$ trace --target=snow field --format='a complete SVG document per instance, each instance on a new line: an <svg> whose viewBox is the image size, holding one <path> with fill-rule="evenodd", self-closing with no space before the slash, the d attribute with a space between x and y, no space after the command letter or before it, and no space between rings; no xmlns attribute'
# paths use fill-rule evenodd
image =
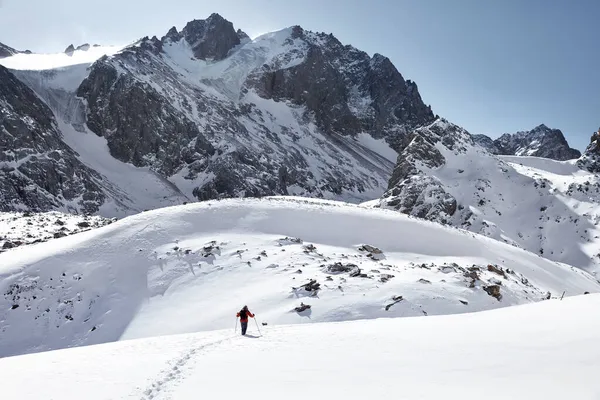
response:
<svg viewBox="0 0 600 400"><path fill-rule="evenodd" d="M477 313L446 316L358 321L297 326L260 327L264 336L258 337L254 324L250 325L248 338L234 334L233 329L211 332L150 338L0 359L0 373L3 377L3 395L24 400L45 398L52 399L195 399L202 397L265 399L305 399L308 393L318 398L377 399L389 398L422 399L456 398L467 399L596 399L600 393L600 383L596 378L600 351L597 345L600 319L592 317L600 305L600 295L590 295Z"/></svg>
<svg viewBox="0 0 600 400"><path fill-rule="evenodd" d="M567 296L600 291L598 282L581 270L553 262L494 240L382 210L372 210L343 203L295 198L272 198L216 201L159 209L123 219L108 226L69 237L9 251L0 256L0 355L4 356L152 336L232 328L236 311L245 303L265 322L274 325L473 312L543 300L549 291L554 298L566 290ZM383 253L359 250L365 244L376 246ZM313 307L300 313L293 310L303 302Z"/></svg>

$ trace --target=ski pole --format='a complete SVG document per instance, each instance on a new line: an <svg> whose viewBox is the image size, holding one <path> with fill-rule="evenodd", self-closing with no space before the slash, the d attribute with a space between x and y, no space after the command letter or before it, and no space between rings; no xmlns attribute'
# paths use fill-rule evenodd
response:
<svg viewBox="0 0 600 400"><path fill-rule="evenodd" d="M258 324L255 317L253 318L257 327L258 331L260 335L261 337L262 335L262 333L261 332Z"/></svg>
<svg viewBox="0 0 600 400"><path fill-rule="evenodd" d="M234 333L237 333L237 326L238 320L236 316L236 321L234 331Z"/></svg>

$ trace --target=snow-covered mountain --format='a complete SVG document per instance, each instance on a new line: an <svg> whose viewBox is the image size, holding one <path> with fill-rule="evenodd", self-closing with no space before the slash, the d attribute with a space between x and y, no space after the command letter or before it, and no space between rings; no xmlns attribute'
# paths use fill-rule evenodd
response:
<svg viewBox="0 0 600 400"><path fill-rule="evenodd" d="M252 322L246 338L234 333L233 325L226 330L137 340L0 359L0 374L3 378L2 392L5 398L27 400L52 399L70 400L141 399L165 399L194 400L200 397L264 399L305 399L310 396L322 399L342 398L352 400L389 398L391 393L398 398L431 400L448 399L543 399L548 400L595 399L600 391L600 382L597 378L600 349L598 345L600 295L589 295L472 314L314 324L301 326L260 326L262 337Z"/></svg>
<svg viewBox="0 0 600 400"><path fill-rule="evenodd" d="M278 198L210 201L160 209L128 217L104 227L43 243L12 249L0 254L0 357L61 348L161 335L233 328L235 312L245 303L270 325L464 313L522 304L559 296L566 291L566 296L600 291L600 284L585 272L485 237L385 210L377 210L344 203L298 198Z"/></svg>
<svg viewBox="0 0 600 400"><path fill-rule="evenodd" d="M108 216L128 214L149 208L188 201L240 196L299 195L361 202L379 197L385 190L397 156L396 149L402 146L407 132L434 119L432 112L422 101L415 84L405 80L388 59L378 54L372 57L350 46L343 45L332 35L308 32L297 26L251 40L216 13L207 19L190 21L180 32L173 27L162 39L147 37L113 55L104 56L94 63L73 64L79 52L87 57L95 48L61 55L50 70L33 71L14 61L17 56L4 59L3 64L16 69L14 74L34 90L54 112L65 143L79 154L79 160L102 176L105 185L116 189L102 192L106 200L95 210ZM140 204L136 199L145 198L149 192L151 199Z"/></svg>
<svg viewBox="0 0 600 400"><path fill-rule="evenodd" d="M563 262L592 271L597 271L600 264L598 248L600 244L600 181L598 175L580 167L584 163L592 166L596 149L594 141L582 159L563 162L534 157L496 156L474 143L470 134L460 127L441 119L428 126L417 129L410 144L401 151L388 190L379 202L370 202L374 206L394 209L412 215L470 230L526 249L550 259Z"/></svg>
<svg viewBox="0 0 600 400"><path fill-rule="evenodd" d="M581 152L575 149L569 147L568 143L561 131L557 129L552 129L542 124L529 131L524 131L513 134L506 133L494 140L485 135L473 135L474 142L485 148L493 154L502 155L531 156L547 158L563 161L580 158Z"/></svg>

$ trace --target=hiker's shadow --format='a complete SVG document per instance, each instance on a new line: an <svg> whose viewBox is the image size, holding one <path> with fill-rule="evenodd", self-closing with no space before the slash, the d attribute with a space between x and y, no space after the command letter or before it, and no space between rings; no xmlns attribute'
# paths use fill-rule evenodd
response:
<svg viewBox="0 0 600 400"><path fill-rule="evenodd" d="M247 335L243 335L248 338L252 338L255 339L260 337L261 336L257 336L250 334L245 334Z"/></svg>

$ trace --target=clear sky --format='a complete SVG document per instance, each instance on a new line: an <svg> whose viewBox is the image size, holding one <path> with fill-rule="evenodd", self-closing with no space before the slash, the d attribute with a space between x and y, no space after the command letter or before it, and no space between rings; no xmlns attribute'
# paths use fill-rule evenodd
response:
<svg viewBox="0 0 600 400"><path fill-rule="evenodd" d="M494 137L504 133L530 129L542 123L562 130L572 146L583 150L592 134L600 125L600 52L598 39L600 35L600 0L294 0L101 0L0 0L0 41L15 48L44 52L62 51L71 43L125 44L147 35L162 36L172 26L183 27L188 20L205 18L216 11L253 37L259 34L298 24L306 29L332 33L345 44L350 44L371 54L377 52L389 57L406 79L415 80L425 102L431 105L434 112L464 127L472 133L484 133Z"/></svg>

